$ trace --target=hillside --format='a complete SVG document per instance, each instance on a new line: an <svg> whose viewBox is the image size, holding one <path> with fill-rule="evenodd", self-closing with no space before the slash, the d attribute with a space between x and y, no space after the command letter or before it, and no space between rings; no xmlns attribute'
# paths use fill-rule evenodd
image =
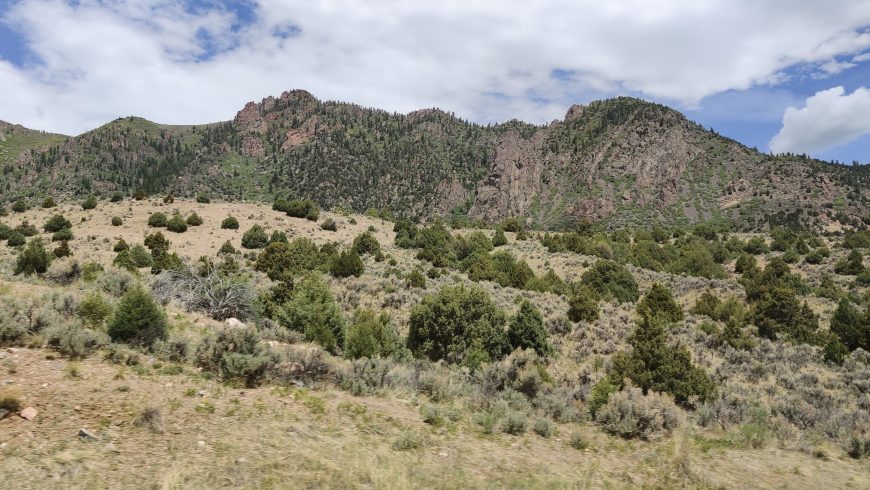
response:
<svg viewBox="0 0 870 490"><path fill-rule="evenodd" d="M27 154L33 151L45 150L62 144L68 137L63 135L34 130L0 120L0 166L3 170L4 180L12 181L15 176L15 171L13 165L23 153Z"/></svg>
<svg viewBox="0 0 870 490"><path fill-rule="evenodd" d="M541 127L516 121L490 126L474 125L435 108L401 115L339 102L324 102L301 90L247 104L232 121L202 126L163 126L133 117L118 120L49 149L23 152L0 183L11 191L4 196L7 201L52 192L71 194L144 191L191 195L199 191L229 199L267 200L278 194L309 198L328 208L339 206L361 212L370 208L387 209L398 215L417 217L452 214L492 223L514 216L527 217L537 228L566 229L585 219L617 226L639 226L652 220L671 225L730 219L748 230L785 222L846 223L868 216L870 168L846 167L795 156L768 156L702 128L670 108L625 96L570 108L564 119Z"/></svg>
<svg viewBox="0 0 870 490"><path fill-rule="evenodd" d="M549 233L420 225L352 213L325 211L299 218L263 203L170 201L161 195L143 199L101 200L92 208L67 199L0 216L0 474L21 488L709 488L868 488L870 477L870 232L816 234L779 228L770 233L724 233L705 225L685 228ZM134 135L149 123L126 119L118 133ZM175 139L203 134L165 129Z"/></svg>

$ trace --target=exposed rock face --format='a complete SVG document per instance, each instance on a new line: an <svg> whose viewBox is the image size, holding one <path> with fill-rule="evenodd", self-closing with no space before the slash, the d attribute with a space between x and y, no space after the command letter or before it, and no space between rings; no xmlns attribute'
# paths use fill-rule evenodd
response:
<svg viewBox="0 0 870 490"><path fill-rule="evenodd" d="M545 131L538 132L530 139L525 139L513 130L501 136L494 160L488 175L479 187L476 201L469 214L472 218L488 221L498 221L508 217L525 215L529 210L536 195L540 192L542 185L541 178L543 173L544 163L540 157L541 146L546 135Z"/></svg>

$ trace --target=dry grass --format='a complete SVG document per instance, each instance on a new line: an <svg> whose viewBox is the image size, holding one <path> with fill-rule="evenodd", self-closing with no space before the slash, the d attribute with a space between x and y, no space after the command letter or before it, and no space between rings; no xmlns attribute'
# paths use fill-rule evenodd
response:
<svg viewBox="0 0 870 490"><path fill-rule="evenodd" d="M546 439L529 432L519 437L500 434L486 436L474 431L464 419L436 429L424 424L414 403L394 397L356 397L330 389L315 391L266 387L249 390L228 388L194 374L165 375L149 364L137 372L92 359L81 362L79 379L65 378L65 361L47 359L44 351L17 349L8 353L20 367L12 382L41 413L32 423L15 417L0 422L2 441L0 472L20 488L359 488L588 488L636 486L680 487L741 486L752 473L752 486L762 488L862 488L870 484L870 473L855 462L836 458L822 460L800 453L769 450L702 449L688 432L657 443L628 442L606 436L590 426L584 426L588 449L571 448L572 427L561 425L556 436ZM393 441L410 431L425 435L421 448L395 449ZM86 428L100 437L97 441L78 440L79 428ZM162 430L152 430L155 410L159 410Z"/></svg>

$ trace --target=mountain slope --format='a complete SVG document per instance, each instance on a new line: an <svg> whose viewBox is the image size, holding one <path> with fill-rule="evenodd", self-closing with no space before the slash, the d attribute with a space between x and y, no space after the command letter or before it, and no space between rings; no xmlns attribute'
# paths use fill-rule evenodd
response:
<svg viewBox="0 0 870 490"><path fill-rule="evenodd" d="M344 103L320 101L307 92L297 90L246 105L230 122L201 126L162 126L137 118L120 119L49 150L21 153L14 164L16 181L4 177L8 199L46 192L74 193L140 189L185 195L204 190L225 198L269 199L275 195L310 197L324 206L343 206L360 211L374 207L417 217L454 213L491 222L522 215L541 228L565 228L584 218L613 225L643 225L653 221L670 224L729 219L749 228L786 221L850 221L868 216L870 168L846 167L795 156L774 157L760 153L702 128L670 108L625 96L570 108L564 119L541 127L516 121L490 126L474 125L435 108L401 115Z"/></svg>
<svg viewBox="0 0 870 490"><path fill-rule="evenodd" d="M64 142L68 137L63 135L34 130L0 120L0 165L6 175L12 172L12 165L22 153L28 153L34 150L45 149L56 146Z"/></svg>

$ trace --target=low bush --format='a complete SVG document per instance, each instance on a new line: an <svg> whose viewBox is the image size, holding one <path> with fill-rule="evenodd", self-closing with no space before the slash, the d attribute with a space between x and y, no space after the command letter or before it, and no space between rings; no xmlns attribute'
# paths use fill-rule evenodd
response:
<svg viewBox="0 0 870 490"><path fill-rule="evenodd" d="M613 298L620 302L634 302L639 298L638 286L632 274L624 267L613 261L607 260L598 260L593 266L582 275L582 283L592 288L603 298Z"/></svg>
<svg viewBox="0 0 870 490"><path fill-rule="evenodd" d="M51 262L52 257L46 250L42 239L37 238L30 241L24 249L19 255L14 270L15 275L23 274L28 276L34 274L42 274L46 272Z"/></svg>
<svg viewBox="0 0 870 490"><path fill-rule="evenodd" d="M112 306L98 293L94 292L87 295L79 304L77 311L77 315L87 327L99 330L103 327L106 321L112 315Z"/></svg>
<svg viewBox="0 0 870 490"><path fill-rule="evenodd" d="M117 216L115 216L111 218L111 225L114 226L122 226L123 224L123 219Z"/></svg>
<svg viewBox="0 0 870 490"><path fill-rule="evenodd" d="M518 349L532 349L542 356L549 356L552 352L552 348L549 343L548 338L548 332L544 324L542 315L529 301L523 301L516 315L511 318L509 323L507 335L511 350Z"/></svg>
<svg viewBox="0 0 870 490"><path fill-rule="evenodd" d="M238 219L232 216L228 216L221 222L221 229L229 229L236 230L239 228L239 224Z"/></svg>
<svg viewBox="0 0 870 490"><path fill-rule="evenodd" d="M113 192L110 198L110 202L115 203L120 202L122 201L124 197L122 193L117 191Z"/></svg>
<svg viewBox="0 0 870 490"><path fill-rule="evenodd" d="M194 212L189 215L186 220L186 224L190 226L199 226L203 224L203 220L202 219L198 214Z"/></svg>
<svg viewBox="0 0 870 490"><path fill-rule="evenodd" d="M302 279L290 292L286 301L276 312L278 323L288 329L303 333L306 340L320 344L325 349L332 352L336 352L338 347L344 344L344 320L340 308L333 297L328 286L319 274L315 272Z"/></svg>
<svg viewBox="0 0 870 490"><path fill-rule="evenodd" d="M381 251L381 247L378 241L371 232L367 231L354 238L351 248L360 256L371 255L375 255Z"/></svg>
<svg viewBox="0 0 870 490"><path fill-rule="evenodd" d="M361 276L364 271L364 265L361 258L354 248L342 252L334 258L330 267L330 272L334 277L341 278L349 277L353 276L357 277Z"/></svg>
<svg viewBox="0 0 870 490"><path fill-rule="evenodd" d="M269 237L262 226L255 224L243 234L241 244L243 248L250 249L260 249L266 247L269 241Z"/></svg>
<svg viewBox="0 0 870 490"><path fill-rule="evenodd" d="M201 192L196 194L196 201L197 203L206 204L210 203L210 198L207 193Z"/></svg>
<svg viewBox="0 0 870 490"><path fill-rule="evenodd" d="M21 199L19 199L13 204L11 208L13 212L19 213L23 213L29 209L29 206L27 202Z"/></svg>
<svg viewBox="0 0 870 490"><path fill-rule="evenodd" d="M72 223L61 214L56 214L49 218L46 222L43 227L44 231L50 233L54 233L64 229L68 229L72 227Z"/></svg>
<svg viewBox="0 0 870 490"><path fill-rule="evenodd" d="M52 197L46 197L42 202L42 208L46 209L50 208L54 208L58 205Z"/></svg>
<svg viewBox="0 0 870 490"><path fill-rule="evenodd" d="M437 294L425 296L420 303L411 309L407 346L415 355L435 361L442 359L475 367L484 362L500 359L509 351L509 345L504 327L505 319L504 313L494 305L485 290L476 286L471 287L461 286L445 286Z"/></svg>
<svg viewBox="0 0 870 490"><path fill-rule="evenodd" d="M337 229L337 225L335 221L331 218L328 218L322 222L320 226L322 230L329 231L336 231Z"/></svg>
<svg viewBox="0 0 870 490"><path fill-rule="evenodd" d="M97 204L97 200L95 196L91 195L83 201L81 205L83 210L91 210L96 208Z"/></svg>
<svg viewBox="0 0 870 490"><path fill-rule="evenodd" d="M47 329L45 333L46 344L53 349L65 356L74 359L82 359L88 357L109 343L109 337L104 333L86 328L62 324Z"/></svg>
<svg viewBox="0 0 870 490"><path fill-rule="evenodd" d="M74 238L72 231L68 228L64 228L56 232L52 236L52 241L56 242L59 241L68 241Z"/></svg>
<svg viewBox="0 0 870 490"><path fill-rule="evenodd" d="M406 282L409 287L418 288L426 288L426 279L423 275L418 269L415 269L406 275Z"/></svg>
<svg viewBox="0 0 870 490"><path fill-rule="evenodd" d="M52 253L53 253L54 257L59 258L68 257L72 255L72 252L69 246L69 242L64 239L57 247L53 249Z"/></svg>
<svg viewBox="0 0 870 490"><path fill-rule="evenodd" d="M134 346L151 347L156 340L167 338L167 323L164 311L140 285L126 292L119 302L111 321L108 326L107 331L112 340L116 342L124 342Z"/></svg>
<svg viewBox="0 0 870 490"><path fill-rule="evenodd" d="M187 223L181 215L176 213L168 220L166 226L167 230L176 233L183 233L187 231L188 227Z"/></svg>
<svg viewBox="0 0 870 490"><path fill-rule="evenodd" d="M223 327L215 331L203 339L197 348L195 354L196 364L206 370L220 375L224 381L240 381L247 387L256 387L261 383L268 369L275 359L269 348L260 343L256 330L252 328L239 328Z"/></svg>
<svg viewBox="0 0 870 490"><path fill-rule="evenodd" d="M569 309L567 314L569 319L574 322L591 322L597 320L599 316L599 296L596 290L586 285L581 285L569 299Z"/></svg>
<svg viewBox="0 0 870 490"><path fill-rule="evenodd" d="M607 432L627 439L638 438L645 440L653 440L666 434L680 426L682 417L680 410L669 397L652 392L648 392L645 396L640 389L627 386L624 390L610 395L608 402L597 411L596 420Z"/></svg>
<svg viewBox="0 0 870 490"><path fill-rule="evenodd" d="M153 227L166 228L168 221L168 219L164 213L160 212L155 212L150 215L147 222L149 226Z"/></svg>
<svg viewBox="0 0 870 490"><path fill-rule="evenodd" d="M400 348L398 332L392 324L389 315L385 312L378 314L368 309L360 309L355 312L352 319L345 332L343 355L355 359L363 357L388 357Z"/></svg>
<svg viewBox="0 0 870 490"><path fill-rule="evenodd" d="M7 245L10 247L18 247L26 244L26 239L24 235L17 231L12 231L9 235L7 239Z"/></svg>
<svg viewBox="0 0 870 490"><path fill-rule="evenodd" d="M47 278L59 284L66 285L71 283L78 279L82 273L78 263L75 259L63 258L64 259L55 260L50 264L45 274Z"/></svg>

